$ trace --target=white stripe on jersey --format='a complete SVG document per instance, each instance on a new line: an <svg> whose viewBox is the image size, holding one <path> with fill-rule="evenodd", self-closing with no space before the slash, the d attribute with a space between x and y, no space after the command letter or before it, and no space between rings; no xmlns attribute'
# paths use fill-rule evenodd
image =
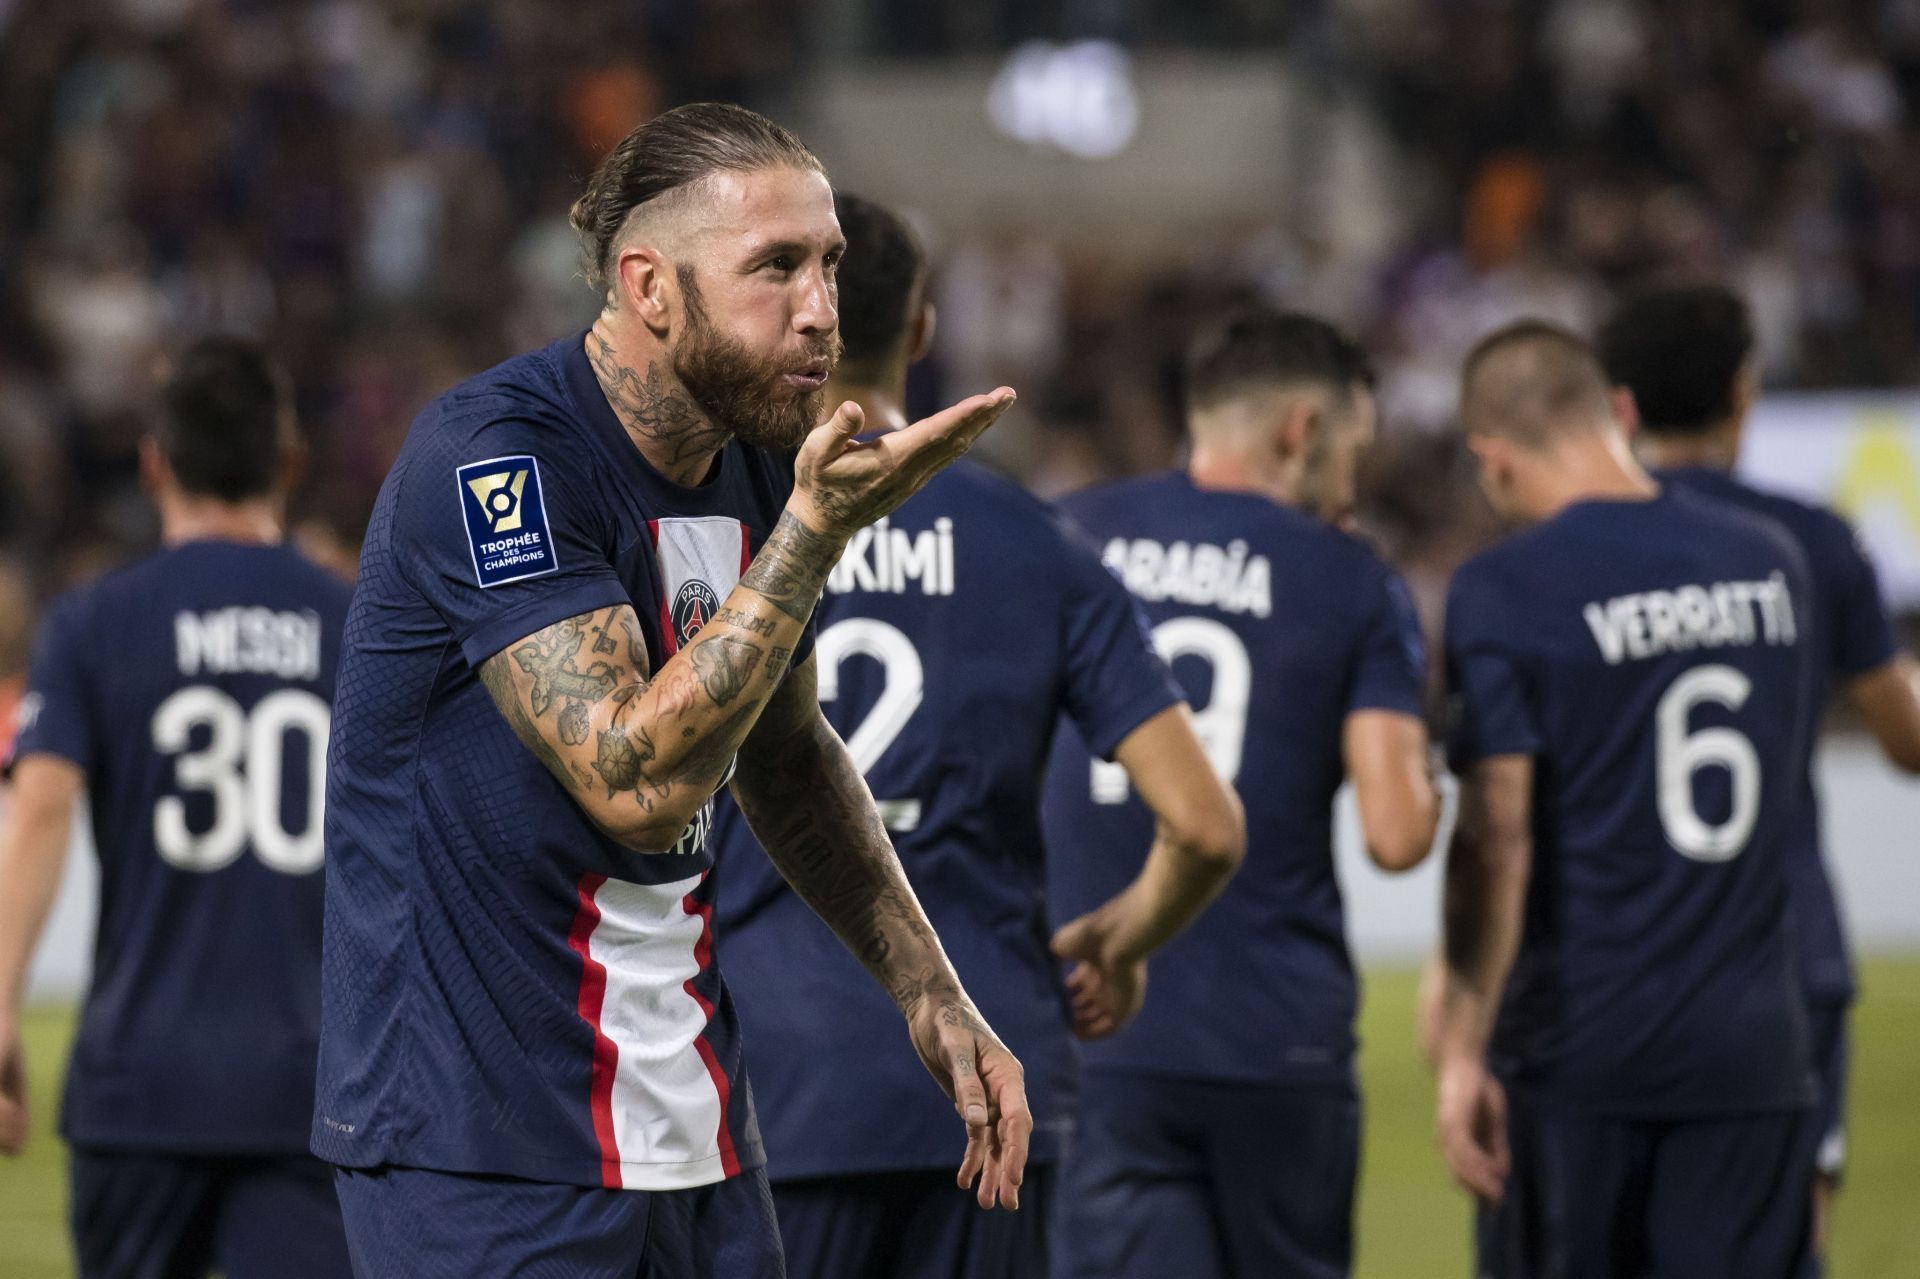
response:
<svg viewBox="0 0 1920 1279"><path fill-rule="evenodd" d="M614 1044L618 1056L610 1092L612 1135L620 1182L626 1189L669 1190L712 1184L726 1177L719 1140L723 1115L719 1092L695 1042L708 1025L708 1015L685 986L700 970L695 954L704 928L702 917L686 910L683 900L700 884L700 875L653 886L608 879L592 895L600 917L586 940L590 957L605 969L605 988L597 1030Z"/></svg>
<svg viewBox="0 0 1920 1279"><path fill-rule="evenodd" d="M738 581L748 560L746 527L732 517L710 516L706 517L666 517L655 522L655 543L662 576L664 616L662 620L666 650L670 655L682 646L679 610L684 604L683 590L689 582L702 582L713 594L715 605L726 597Z"/></svg>

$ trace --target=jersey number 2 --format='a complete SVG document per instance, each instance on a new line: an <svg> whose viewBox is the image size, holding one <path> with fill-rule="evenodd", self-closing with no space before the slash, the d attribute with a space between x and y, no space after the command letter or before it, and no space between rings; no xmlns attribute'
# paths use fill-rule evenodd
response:
<svg viewBox="0 0 1920 1279"><path fill-rule="evenodd" d="M1747 845L1757 820L1761 790L1761 764L1751 739L1730 726L1688 731L1689 714L1696 705L1706 701L1738 712L1753 688L1748 677L1732 667L1718 664L1694 668L1675 680L1658 703L1655 714L1657 739L1656 758L1658 814L1667 840L1685 857L1704 862L1724 862L1738 856ZM1709 824L1697 811L1693 788L1694 773L1706 767L1723 767L1729 775L1732 795L1731 811L1724 821Z"/></svg>
<svg viewBox="0 0 1920 1279"><path fill-rule="evenodd" d="M260 861L273 870L295 875L311 873L322 865L325 757L331 717L328 703L306 690L282 688L261 699L249 715L232 696L213 686L197 685L179 689L160 705L151 723L154 750L174 758L175 783L180 790L206 792L212 799L213 819L207 830L196 834L187 826L185 801L175 794L157 800L153 813L155 846L163 860L184 871L211 872L235 862L249 842ZM307 812L301 833L293 834L284 827L281 813L286 735L297 731L307 738ZM192 730L200 725L210 730L202 749L188 750Z"/></svg>
<svg viewBox="0 0 1920 1279"><path fill-rule="evenodd" d="M849 656L865 656L880 663L883 673L883 689L863 721L846 736L846 745L857 769L866 776L900 735L924 698L924 667L911 638L889 623L869 617L849 617L824 628L816 639L818 699L823 704L838 700L840 666ZM919 799L902 800L875 800L887 829L901 833L917 828L922 811Z"/></svg>

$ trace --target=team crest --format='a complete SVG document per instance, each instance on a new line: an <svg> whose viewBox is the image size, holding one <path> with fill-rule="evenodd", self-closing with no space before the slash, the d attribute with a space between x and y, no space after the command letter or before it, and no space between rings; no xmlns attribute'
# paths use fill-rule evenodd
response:
<svg viewBox="0 0 1920 1279"><path fill-rule="evenodd" d="M685 647L717 611L720 601L712 587L699 579L690 579L680 587L672 606L671 617L676 638L676 647Z"/></svg>

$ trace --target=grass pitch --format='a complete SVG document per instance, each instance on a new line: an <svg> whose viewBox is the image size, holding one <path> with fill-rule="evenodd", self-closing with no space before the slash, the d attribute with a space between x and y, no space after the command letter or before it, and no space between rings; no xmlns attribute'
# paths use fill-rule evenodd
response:
<svg viewBox="0 0 1920 1279"><path fill-rule="evenodd" d="M1411 1035L1414 974L1404 970L1371 970L1368 975L1362 1023L1366 1134L1357 1227L1359 1279L1419 1279L1470 1275L1467 1202L1451 1187L1431 1135L1432 1086L1414 1051ZM1863 995L1856 1014L1849 1184L1838 1205L1831 1279L1907 1279L1920 1274L1920 958L1870 960L1862 968ZM67 1279L72 1273L65 1228L64 1152L53 1130L60 1073L73 1026L70 1010L47 1008L30 1011L24 1026L34 1100L35 1137L22 1159L0 1161L0 1274L10 1279Z"/></svg>

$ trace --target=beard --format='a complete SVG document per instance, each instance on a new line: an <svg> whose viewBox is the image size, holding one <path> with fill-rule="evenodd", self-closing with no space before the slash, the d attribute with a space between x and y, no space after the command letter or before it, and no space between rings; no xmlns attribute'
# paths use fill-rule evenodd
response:
<svg viewBox="0 0 1920 1279"><path fill-rule="evenodd" d="M797 392L784 381L784 375L808 360L825 359L830 372L840 356L841 340L837 332L810 341L806 356L797 361L791 356L758 357L741 341L719 332L712 324L693 273L684 266L677 273L687 305L686 333L672 354L673 370L695 403L717 424L748 445L775 450L796 449L822 417L827 394L824 385L809 392Z"/></svg>

